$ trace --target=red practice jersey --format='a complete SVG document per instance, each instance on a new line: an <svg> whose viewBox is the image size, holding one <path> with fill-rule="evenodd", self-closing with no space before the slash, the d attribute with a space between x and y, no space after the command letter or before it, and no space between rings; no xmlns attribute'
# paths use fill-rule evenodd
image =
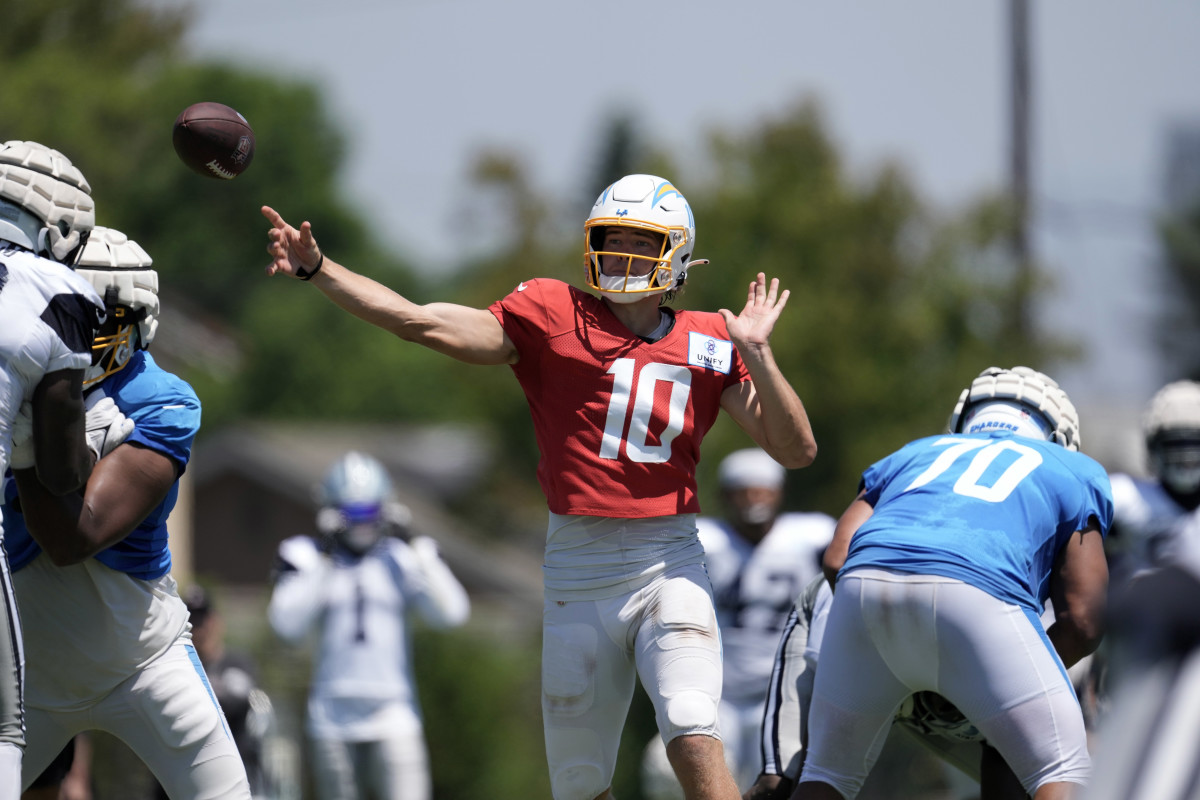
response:
<svg viewBox="0 0 1200 800"><path fill-rule="evenodd" d="M519 360L512 368L527 397L541 454L538 476L552 512L559 514L638 518L700 512L695 477L702 439L717 418L723 391L750 378L719 314L676 310L674 327L663 339L651 344L627 330L600 299L555 279L528 280L490 308L519 352Z"/></svg>

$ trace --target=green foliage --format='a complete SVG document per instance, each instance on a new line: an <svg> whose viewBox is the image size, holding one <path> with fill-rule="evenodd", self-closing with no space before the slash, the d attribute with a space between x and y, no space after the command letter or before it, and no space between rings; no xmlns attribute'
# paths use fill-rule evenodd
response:
<svg viewBox="0 0 1200 800"><path fill-rule="evenodd" d="M191 17L191 7L164 8L149 5L142 0L42 0L32 3L21 0L0 0L0 17L5 23L0 29L0 60L17 65L50 52L57 54L74 53L115 70L142 68L168 58L177 47Z"/></svg>
<svg viewBox="0 0 1200 800"><path fill-rule="evenodd" d="M415 670L431 757L435 797L451 800L466 800L483 797L518 798L550 797L549 780L545 761L540 704L540 643L500 642L467 628L456 631L419 632L414 640Z"/></svg>

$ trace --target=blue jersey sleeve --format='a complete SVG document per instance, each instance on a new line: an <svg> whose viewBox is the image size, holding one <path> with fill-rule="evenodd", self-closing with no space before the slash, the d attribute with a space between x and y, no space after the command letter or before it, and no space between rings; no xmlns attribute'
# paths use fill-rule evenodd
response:
<svg viewBox="0 0 1200 800"><path fill-rule="evenodd" d="M135 422L135 429L126 442L134 443L158 452L174 461L182 475L190 458L193 443L201 422L201 404L192 387L177 376L157 368L149 354L142 352L141 364L132 364L112 378L112 384L104 384L104 389L124 414Z"/></svg>

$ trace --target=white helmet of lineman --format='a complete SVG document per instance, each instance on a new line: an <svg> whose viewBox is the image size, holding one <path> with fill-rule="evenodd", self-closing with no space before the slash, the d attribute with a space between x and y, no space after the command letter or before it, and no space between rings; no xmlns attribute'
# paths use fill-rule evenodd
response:
<svg viewBox="0 0 1200 800"><path fill-rule="evenodd" d="M1078 413L1069 398L1053 379L1029 367L1019 366L1009 369L988 367L960 395L947 427L951 433L968 433L999 429L1011 430L1019 435L1050 440L1074 451L1079 449L1081 440Z"/></svg>
<svg viewBox="0 0 1200 800"><path fill-rule="evenodd" d="M585 277L587 285L617 303L631 303L648 296L675 291L684 284L688 267L695 263L692 259L695 242L695 224L691 208L681 193L668 181L660 177L643 174L632 174L624 177L604 190L597 199L585 224ZM661 234L663 242L659 253L653 257L607 252L603 248L606 231L611 226L620 226ZM601 256L625 259L625 268L617 275L605 275L601 269ZM635 261L653 261L649 270L635 268Z"/></svg>
<svg viewBox="0 0 1200 800"><path fill-rule="evenodd" d="M356 451L351 451L342 456L328 471L318 490L318 501L323 507L318 513L318 529L324 536L330 536L350 552L359 555L366 552L387 534L392 533L406 539L411 514L407 507L394 500L392 480L384 466L372 456Z"/></svg>
<svg viewBox="0 0 1200 800"><path fill-rule="evenodd" d="M32 141L9 140L0 145L0 238L37 254L69 265L73 264L94 225L94 204L90 196L90 186L78 168L61 152Z"/></svg>
<svg viewBox="0 0 1200 800"><path fill-rule="evenodd" d="M1143 417L1142 423L1151 469L1167 487L1181 494L1191 494L1200 489L1200 383L1185 380L1167 384L1154 395Z"/></svg>
<svg viewBox="0 0 1200 800"><path fill-rule="evenodd" d="M158 275L152 267L152 259L143 248L120 231L96 226L88 239L76 267L77 273L89 281L104 301L109 318L93 341L93 364L85 373L84 386L88 387L124 368L136 350L148 348L156 332L160 307L158 296Z"/></svg>

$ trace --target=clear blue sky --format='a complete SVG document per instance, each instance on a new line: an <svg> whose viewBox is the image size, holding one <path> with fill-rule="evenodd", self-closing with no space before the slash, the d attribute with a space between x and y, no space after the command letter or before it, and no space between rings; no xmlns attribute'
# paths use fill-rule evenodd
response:
<svg viewBox="0 0 1200 800"><path fill-rule="evenodd" d="M886 159L903 161L924 195L945 208L1006 184L1008 150L1007 2L1003 0L749 0L738 4L708 0L612 0L603 4L561 0L337 0L203 0L190 41L197 56L226 56L244 64L313 79L328 89L333 109L344 118L353 150L347 179L350 196L377 213L385 238L419 263L446 264L466 251L453 229L471 155L485 144L522 153L539 188L576 203L597 144L597 128L616 109L633 108L653 141L679 150L684 165L698 159L704 131L748 129L806 96L817 96L853 170L869 171ZM1167 126L1200 120L1200 4L1190 0L1032 0L1034 99L1033 175L1037 207L1036 248L1061 286L1042 312L1043 322L1083 339L1088 352L1082 365L1058 373L1072 395L1134 410L1166 379L1149 342L1157 252L1152 219L1161 206Z"/></svg>

